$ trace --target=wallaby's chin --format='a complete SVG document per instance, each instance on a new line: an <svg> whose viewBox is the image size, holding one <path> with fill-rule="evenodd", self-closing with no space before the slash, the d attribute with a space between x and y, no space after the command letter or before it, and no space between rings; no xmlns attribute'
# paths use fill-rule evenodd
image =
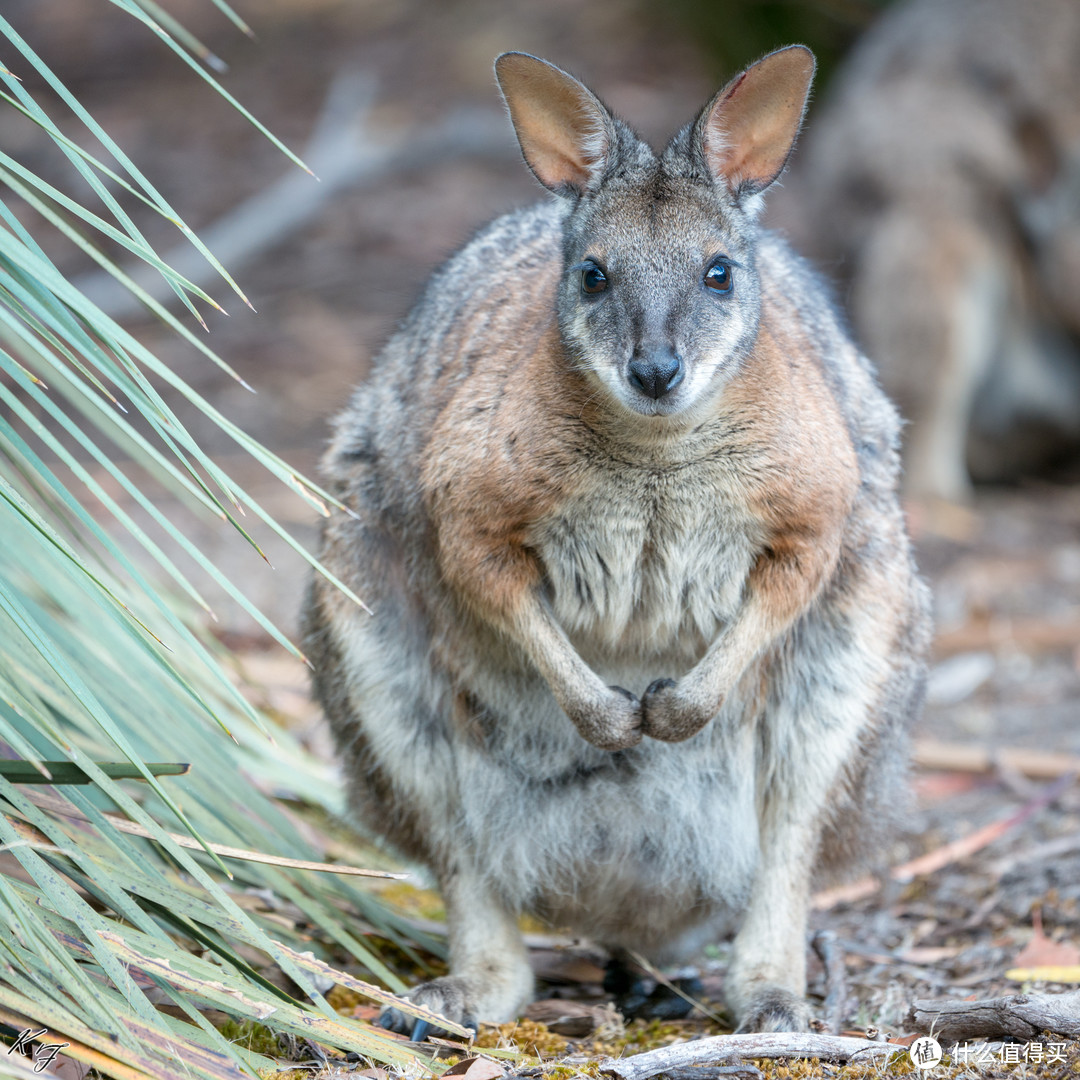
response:
<svg viewBox="0 0 1080 1080"><path fill-rule="evenodd" d="M631 391L618 394L619 403L630 412L647 417L665 417L678 415L686 411L697 402L697 395L687 395L677 392L666 395L658 400L640 393Z"/></svg>

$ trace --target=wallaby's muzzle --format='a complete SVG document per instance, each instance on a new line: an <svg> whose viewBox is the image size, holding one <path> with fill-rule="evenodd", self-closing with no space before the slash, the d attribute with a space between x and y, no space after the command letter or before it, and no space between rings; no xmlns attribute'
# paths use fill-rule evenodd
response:
<svg viewBox="0 0 1080 1080"><path fill-rule="evenodd" d="M628 378L631 385L653 399L659 399L675 388L683 380L684 370L680 357L668 348L657 348L640 357L636 357L628 364Z"/></svg>

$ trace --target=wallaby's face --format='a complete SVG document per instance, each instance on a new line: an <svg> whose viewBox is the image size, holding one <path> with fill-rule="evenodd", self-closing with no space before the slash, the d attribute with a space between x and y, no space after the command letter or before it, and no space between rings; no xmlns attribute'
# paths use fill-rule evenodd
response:
<svg viewBox="0 0 1080 1080"><path fill-rule="evenodd" d="M731 367L754 340L758 321L758 291L745 218L729 205L727 214L712 187L684 177L671 177L658 162L633 182L603 189L595 199L582 199L568 222L565 263L558 304L559 324L574 362L592 373L617 403L644 415L672 414L684 410L719 384L724 367Z"/></svg>
<svg viewBox="0 0 1080 1080"><path fill-rule="evenodd" d="M769 54L722 90L691 125L677 135L659 158L575 79L544 61L517 52L502 55L495 67L526 161L542 184L569 201L558 303L559 324L572 364L598 382L603 393L619 407L648 416L680 413L714 393L756 339L760 296L754 266L754 219L762 192L782 171L800 124L813 71L813 56L800 46Z"/></svg>

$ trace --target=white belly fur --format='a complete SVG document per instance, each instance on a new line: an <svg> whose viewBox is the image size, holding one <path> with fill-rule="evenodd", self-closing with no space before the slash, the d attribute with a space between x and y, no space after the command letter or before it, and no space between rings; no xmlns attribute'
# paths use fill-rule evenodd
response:
<svg viewBox="0 0 1080 1080"><path fill-rule="evenodd" d="M757 822L755 808L754 725L745 722L739 702L731 701L708 728L682 744L667 744L650 740L614 756L587 746L553 702L543 738L523 739L524 731L501 731L493 746L457 748L462 840L474 857L474 864L512 906L537 912L557 926L571 928L609 945L625 944L663 961L680 958L682 939L697 929L727 927L746 901L758 855Z"/></svg>
<svg viewBox="0 0 1080 1080"><path fill-rule="evenodd" d="M498 701L499 726L480 748L458 746L462 823L478 864L508 900L613 945L622 942L664 958L678 953L677 939L728 918L745 904L758 854L755 784L754 705L733 694L716 720L697 736L680 745L649 741L614 756L584 743L539 679L508 686L489 688ZM534 538L546 568L554 612L585 660L606 680L639 694L657 677L677 677L692 667L736 611L754 555L749 526L736 512L687 490L685 471L650 479L648 488L611 482L542 524Z"/></svg>
<svg viewBox="0 0 1080 1080"><path fill-rule="evenodd" d="M735 614L755 555L755 527L737 507L724 505L714 494L716 489L693 469L674 469L663 473L611 474L600 489L567 504L537 529L535 540L547 573L555 614L581 654L602 675L634 675L639 669L645 685L625 685L639 694L654 677L677 676L690 668ZM651 662L667 659L676 670L653 671Z"/></svg>

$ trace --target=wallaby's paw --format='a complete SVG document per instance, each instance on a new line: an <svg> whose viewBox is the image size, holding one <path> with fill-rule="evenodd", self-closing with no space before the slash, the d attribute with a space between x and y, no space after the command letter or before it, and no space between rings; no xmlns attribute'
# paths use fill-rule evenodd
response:
<svg viewBox="0 0 1080 1080"><path fill-rule="evenodd" d="M762 986L749 1000L742 1012L738 1033L779 1032L801 1032L809 1030L811 1016L809 1007L804 999L784 988L775 986Z"/></svg>
<svg viewBox="0 0 1080 1080"><path fill-rule="evenodd" d="M609 751L625 750L636 745L642 740L642 706L638 698L630 692L618 686L610 686L605 696L581 706L569 715L583 738L597 748Z"/></svg>
<svg viewBox="0 0 1080 1080"><path fill-rule="evenodd" d="M679 683L669 678L660 678L650 684L642 698L643 728L645 734L655 739L672 742L678 742L689 738L704 728L717 711L717 707L703 708L699 703L687 700L680 690Z"/></svg>
<svg viewBox="0 0 1080 1080"><path fill-rule="evenodd" d="M453 975L440 977L417 986L403 995L407 999L467 1028L478 1030L476 1006L472 999L471 985L468 980ZM388 1008L381 1013L378 1022L383 1028L410 1036L413 1041L422 1041L428 1033L446 1036L447 1031L394 1008Z"/></svg>

